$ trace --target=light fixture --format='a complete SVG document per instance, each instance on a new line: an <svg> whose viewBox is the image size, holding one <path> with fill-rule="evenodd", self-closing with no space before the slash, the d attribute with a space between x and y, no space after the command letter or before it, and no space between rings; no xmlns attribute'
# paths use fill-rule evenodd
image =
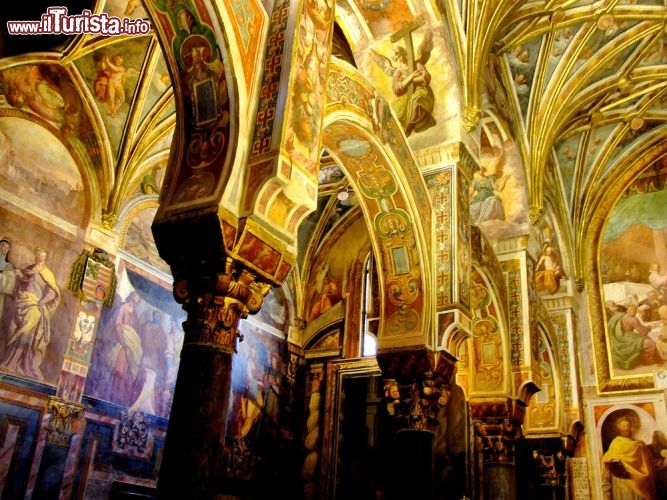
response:
<svg viewBox="0 0 667 500"><path fill-rule="evenodd" d="M347 190L345 189L341 189L337 194L337 199L340 201L345 201L349 198L349 194Z"/></svg>

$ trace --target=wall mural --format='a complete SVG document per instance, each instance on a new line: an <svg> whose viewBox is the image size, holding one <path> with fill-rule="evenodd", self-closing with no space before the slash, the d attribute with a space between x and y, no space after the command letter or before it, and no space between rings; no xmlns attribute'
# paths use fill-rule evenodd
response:
<svg viewBox="0 0 667 500"><path fill-rule="evenodd" d="M425 67L433 49L433 38L432 31L426 31L417 49L417 54L412 54L412 30L407 27L392 36L392 41L397 41L403 38L405 45L393 45L389 58L373 50L371 51L373 62L379 66L392 81L393 98L390 102L391 107L407 136L427 130L437 124L432 114L435 103L435 96L430 85L431 75Z"/></svg>
<svg viewBox="0 0 667 500"><path fill-rule="evenodd" d="M307 321L311 323L321 315L342 300L344 291L348 289L347 272L351 262L367 254L370 243L368 232L364 219L360 217L352 224L348 230L341 234L333 233L320 250L312 263L310 283L310 295L306 297L306 310L304 314ZM330 251L333 244L338 248L345 248L343 252Z"/></svg>
<svg viewBox="0 0 667 500"><path fill-rule="evenodd" d="M667 366L667 161L662 161L646 170L626 191L613 207L602 234L599 268L606 327L606 351L614 376L621 377L652 373Z"/></svg>
<svg viewBox="0 0 667 500"><path fill-rule="evenodd" d="M137 412L168 418L171 406L183 339L182 323L185 319L185 314L173 299L171 288L167 283L156 283L121 263L118 274L118 286L113 307L102 310L90 368L85 389L87 395L127 408L129 417Z"/></svg>
<svg viewBox="0 0 667 500"><path fill-rule="evenodd" d="M141 211L132 218L129 224L122 243L122 248L134 256L144 261L162 272L170 274L171 270L169 266L160 256L152 234L151 226L157 211L157 202L154 207L147 208Z"/></svg>
<svg viewBox="0 0 667 500"><path fill-rule="evenodd" d="M540 231L542 238L541 252L534 270L534 281L536 291L547 295L552 295L557 293L561 290L565 283L567 276L563 267L564 263L559 251L560 246L558 236L554 230L551 216L547 213L540 221L537 226Z"/></svg>
<svg viewBox="0 0 667 500"><path fill-rule="evenodd" d="M609 491L612 498L636 498L655 499L664 498L667 494L667 467L664 462L667 455L667 421L664 396L653 398L642 398L634 397L625 401L618 401L612 404L605 400L594 401L589 405L588 412L595 427L595 435L592 441L594 478L598 482L600 491ZM595 457L599 460L596 464Z"/></svg>
<svg viewBox="0 0 667 500"><path fill-rule="evenodd" d="M346 27L350 30L349 39L354 40L354 49L357 66L363 75L375 84L378 93L391 103L391 108L415 149L426 147L460 136L459 123L460 98L457 85L451 84L456 78L452 57L444 39L432 24L426 12L415 12L414 6L404 0L379 1L338 0L336 8L346 20ZM431 75L439 76L431 80Z"/></svg>
<svg viewBox="0 0 667 500"><path fill-rule="evenodd" d="M107 130L112 151L116 154L118 150L128 115L131 101L138 83L139 72L143 63L150 37L134 37L124 42L107 45L83 57L77 59L76 64L89 86L91 92L98 104L101 112L101 118Z"/></svg>
<svg viewBox="0 0 667 500"><path fill-rule="evenodd" d="M0 314L0 370L36 381L56 385L77 310L77 300L66 288L69 278L71 264L79 257L72 249L74 242L46 230L40 225L36 225L2 207L0 211L0 238L6 241L0 246L2 251L3 269L0 275L0 292L2 307Z"/></svg>
<svg viewBox="0 0 667 500"><path fill-rule="evenodd" d="M12 110L19 110L32 115L33 121L42 121L59 134L62 141L88 156L93 164L99 164L100 160L99 144L92 125L77 90L63 67L55 64L44 64L16 66L0 71L0 95L4 96L5 102L0 104L6 114L15 115ZM30 138L34 140L34 136L26 135Z"/></svg>
<svg viewBox="0 0 667 500"><path fill-rule="evenodd" d="M48 212L40 215L48 218L55 224L74 232L79 228L86 226L89 215L82 179L77 166L68 150L53 134L42 127L24 119L4 116L0 121L0 162L2 166L0 177L0 189L14 194L12 203L37 207L48 207ZM33 207L34 212L40 210Z"/></svg>
<svg viewBox="0 0 667 500"><path fill-rule="evenodd" d="M225 449L225 465L226 483L232 491L240 487L247 493L248 488L256 492L276 487L276 481L289 481L287 474L281 474L280 467L290 462L296 449L294 438L294 410L298 405L295 401L294 384L297 366L297 358L289 353L287 343L284 338L271 334L260 324L242 321L239 328L244 340L238 343L238 353L233 356L231 394ZM279 326L284 332L285 326L284 321ZM272 471L265 468L270 462Z"/></svg>
<svg viewBox="0 0 667 500"><path fill-rule="evenodd" d="M526 233L528 229L526 193L524 175L516 145L511 138L495 146L483 146L480 155L480 168L474 174L469 186L471 224L479 227L488 238L494 239L513 236Z"/></svg>
<svg viewBox="0 0 667 500"><path fill-rule="evenodd" d="M261 308L257 314L252 318L257 321L281 331L284 331L289 316L288 315L287 299L284 291L282 287L279 287L271 289L265 297Z"/></svg>

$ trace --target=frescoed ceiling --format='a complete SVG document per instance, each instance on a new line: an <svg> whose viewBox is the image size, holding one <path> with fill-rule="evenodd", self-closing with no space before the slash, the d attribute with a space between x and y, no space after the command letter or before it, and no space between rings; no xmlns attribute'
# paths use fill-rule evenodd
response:
<svg viewBox="0 0 667 500"><path fill-rule="evenodd" d="M434 94L433 115L437 126L410 134L409 141L414 150L458 139L462 132L473 133L479 125L486 129L492 116L508 124L524 170L528 208L534 221L549 202L559 219L559 226L571 229L563 238L572 253L601 192L619 178L631 181L628 172L637 172L664 156L667 91L667 7L655 0L545 1L505 0L336 0L337 33L346 38L334 40L335 54L344 55L390 100L391 80L381 69L376 54L388 58L393 45L412 43L415 54L429 41L431 45L425 64ZM162 179L176 120L172 87L161 49L153 34L138 37L58 36L8 37L5 31L2 39L0 67L0 114L25 118L49 130L48 140L61 141L85 175L93 201L89 216L111 225L138 197L158 194L145 192L145 176ZM142 4L134 0L101 0L87 6L93 11L134 18L147 16ZM2 12L2 30L7 20L38 19L49 5L43 2L14 2ZM322 169L322 195L330 196L346 183L328 163ZM104 74L110 64L123 67L122 89L114 89ZM69 4L70 12L79 12L88 5L80 0ZM330 215L313 223L331 227L331 210L321 211Z"/></svg>

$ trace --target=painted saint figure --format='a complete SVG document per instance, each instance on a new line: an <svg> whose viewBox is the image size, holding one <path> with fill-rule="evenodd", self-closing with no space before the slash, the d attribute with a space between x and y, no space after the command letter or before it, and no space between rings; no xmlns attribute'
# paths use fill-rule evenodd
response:
<svg viewBox="0 0 667 500"><path fill-rule="evenodd" d="M135 382L138 376L143 352L139 331L141 326L137 309L140 299L136 291L132 291L118 310L114 325L114 331L117 343L110 351L108 360L110 371L107 399L115 403L129 407L135 400Z"/></svg>
<svg viewBox="0 0 667 500"><path fill-rule="evenodd" d="M133 68L126 68L122 55L116 53L112 58L108 53L103 53L98 63L98 71L93 85L96 97L106 104L109 113L112 118L115 117L119 109L126 102L125 84L128 76L138 75L138 72Z"/></svg>
<svg viewBox="0 0 667 500"><path fill-rule="evenodd" d="M619 311L608 320L608 327L610 336L612 360L615 367L627 370L632 369L640 365L649 365L663 362L658 354L655 341L648 335L651 330L649 326L644 325L637 316L637 307L633 305L628 305L625 311Z"/></svg>
<svg viewBox="0 0 667 500"><path fill-rule="evenodd" d="M653 465L649 451L645 443L633 438L633 425L629 417L621 416L615 424L618 433L611 442L603 457L603 491L605 500L656 500L656 488Z"/></svg>
<svg viewBox="0 0 667 500"><path fill-rule="evenodd" d="M503 190L509 178L509 174L499 176L497 172L498 163L500 159L501 155L494 155L492 159L488 158L482 151L483 155L480 170L475 173L469 189L470 203L470 215L472 224L477 225L482 222L492 220L505 220L505 213L502 201L496 193Z"/></svg>
<svg viewBox="0 0 667 500"><path fill-rule="evenodd" d="M546 291L550 294L556 293L560 287L560 280L564 275L561 267L558 261L556 251L549 243L545 243L539 260L535 268L535 285L537 291Z"/></svg>
<svg viewBox="0 0 667 500"><path fill-rule="evenodd" d="M392 48L391 59L381 55L375 51L371 51L373 60L386 74L392 78L392 89L395 97L391 102L391 106L406 135L410 135L414 132L421 132L434 126L436 122L432 114L435 101L434 94L430 86L431 75L425 66L430 56L433 46L432 34L429 30L425 35L418 49L418 54L414 61L413 67L409 67L409 54L403 46L397 45Z"/></svg>
<svg viewBox="0 0 667 500"><path fill-rule="evenodd" d="M40 380L44 380L41 365L45 357L46 350L51 340L51 316L61 302L61 293L54 274L46 264L47 250L38 246L34 251L35 263L23 269L17 269L13 313L9 323L7 344L4 357L1 364L15 374Z"/></svg>
<svg viewBox="0 0 667 500"><path fill-rule="evenodd" d="M323 285L321 291L311 308L309 316L309 321L313 322L316 318L336 304L341 300L341 296L338 281L327 274L323 279Z"/></svg>
<svg viewBox="0 0 667 500"><path fill-rule="evenodd" d="M151 319L142 325L141 349L142 355L137 379L141 386L139 394L129 409L130 414L137 410L154 415L163 415L166 411L166 405L163 396L163 389L166 385L166 369L167 337L162 324L162 315L160 311L153 310Z"/></svg>

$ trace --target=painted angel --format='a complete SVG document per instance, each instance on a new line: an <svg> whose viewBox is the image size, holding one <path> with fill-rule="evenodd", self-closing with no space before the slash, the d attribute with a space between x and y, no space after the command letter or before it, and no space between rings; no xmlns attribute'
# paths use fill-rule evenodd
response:
<svg viewBox="0 0 667 500"><path fill-rule="evenodd" d="M407 137L414 132L421 132L435 125L435 120L432 115L435 99L430 84L431 76L425 66L430 56L433 46L432 32L428 31L425 35L418 49L417 54L411 68L409 64L409 54L403 46L395 45L391 50L391 60L375 51L371 51L372 60L392 79L392 89L395 97L390 104L403 128Z"/></svg>

